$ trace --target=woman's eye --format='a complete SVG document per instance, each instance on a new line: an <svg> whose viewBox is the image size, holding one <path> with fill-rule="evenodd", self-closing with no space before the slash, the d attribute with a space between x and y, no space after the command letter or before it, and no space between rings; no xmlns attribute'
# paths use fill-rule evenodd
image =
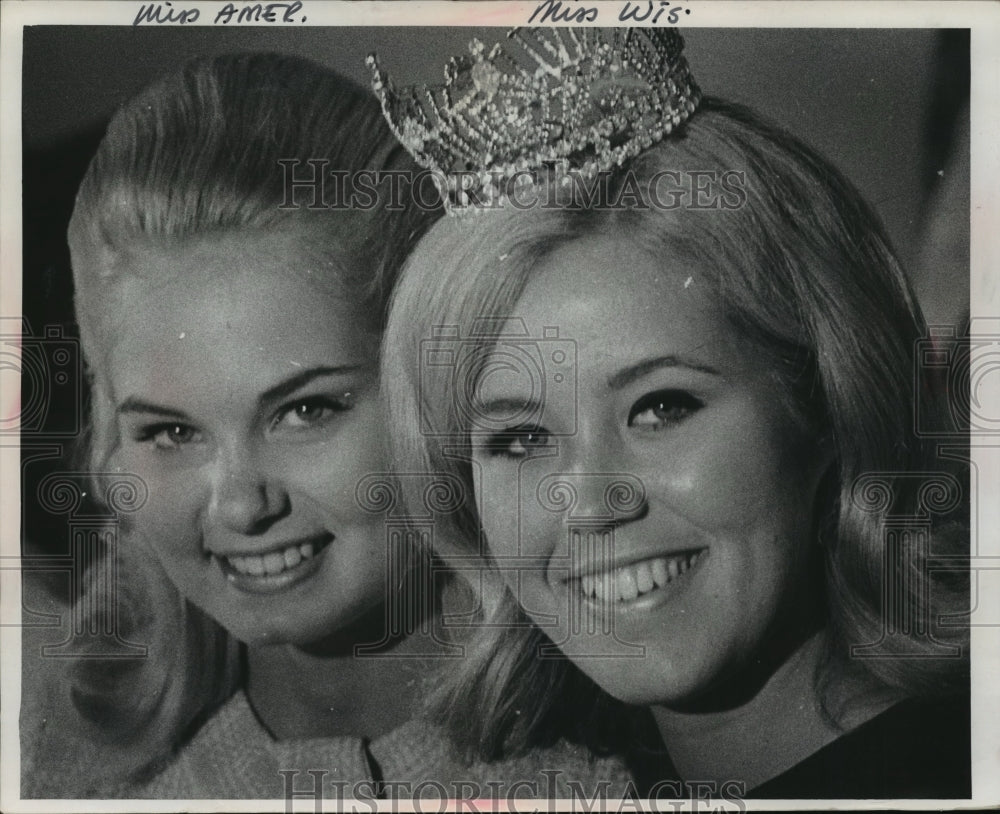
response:
<svg viewBox="0 0 1000 814"><path fill-rule="evenodd" d="M677 424L702 407L704 403L686 391L665 390L649 394L637 400L630 410L628 418L628 426L654 430L658 430Z"/></svg>
<svg viewBox="0 0 1000 814"><path fill-rule="evenodd" d="M301 430L323 425L336 414L350 409L352 405L348 398L336 399L325 397L317 397L304 399L282 408L275 417L271 425L271 430Z"/></svg>
<svg viewBox="0 0 1000 814"><path fill-rule="evenodd" d="M138 441L150 441L155 449L168 451L177 450L186 445L202 442L202 433L189 425L179 424L170 424L168 425L158 425L146 428L139 436Z"/></svg>
<svg viewBox="0 0 1000 814"><path fill-rule="evenodd" d="M526 458L551 447L553 443L552 437L546 429L538 427L515 428L494 434L487 439L485 446L487 453L491 456L502 456L514 458Z"/></svg>

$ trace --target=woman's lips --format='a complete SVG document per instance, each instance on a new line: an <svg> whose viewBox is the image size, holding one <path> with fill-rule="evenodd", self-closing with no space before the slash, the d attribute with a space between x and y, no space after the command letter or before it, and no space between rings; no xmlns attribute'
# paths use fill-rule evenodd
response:
<svg viewBox="0 0 1000 814"><path fill-rule="evenodd" d="M604 571L596 571L571 579L570 583L588 600L606 605L627 605L685 578L707 555L708 549L704 548L644 559Z"/></svg>
<svg viewBox="0 0 1000 814"><path fill-rule="evenodd" d="M254 593L267 593L283 590L305 579L318 569L323 551L335 539L333 534L326 533L295 541L263 554L229 555L213 554L212 559L217 563L229 582L239 589Z"/></svg>

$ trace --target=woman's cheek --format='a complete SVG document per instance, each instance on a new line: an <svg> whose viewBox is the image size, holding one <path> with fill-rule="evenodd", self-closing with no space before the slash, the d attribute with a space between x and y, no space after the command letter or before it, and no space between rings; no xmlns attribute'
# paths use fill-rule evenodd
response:
<svg viewBox="0 0 1000 814"><path fill-rule="evenodd" d="M788 487L788 474L776 471L775 465L779 463L772 450L758 449L752 438L715 438L694 448L683 450L648 467L643 479L647 498L663 504L696 526L721 525L739 528L759 517L767 517L775 501L784 502Z"/></svg>
<svg viewBox="0 0 1000 814"><path fill-rule="evenodd" d="M517 492L516 484L504 478L490 477L491 473L487 470L476 479L475 487L482 511L482 522L492 554L497 557L512 556L518 552L517 538L518 528L523 528L526 536L536 544L540 542L537 519L524 511L524 507Z"/></svg>
<svg viewBox="0 0 1000 814"><path fill-rule="evenodd" d="M200 551L200 525L202 514L207 505L208 498L197 472L188 472L184 478L171 477L158 468L141 469L137 473L146 484L148 495L145 503L134 516L132 527L148 545L157 551L172 550Z"/></svg>
<svg viewBox="0 0 1000 814"><path fill-rule="evenodd" d="M350 507L360 510L357 494L358 485L369 475L389 475L388 451L386 443L387 433L375 407L366 401L356 406L354 414L344 419L326 438L306 444L293 444L277 448L273 454L280 463L276 468L290 489L312 495L322 503L330 504L341 512Z"/></svg>
<svg viewBox="0 0 1000 814"><path fill-rule="evenodd" d="M388 470L380 455L370 453L367 447L351 442L313 444L309 449L293 448L282 451L271 472L271 477L280 480L294 504L304 497L326 514L331 515L341 522L364 515L367 520L369 516L363 509L358 489L368 475L387 475Z"/></svg>

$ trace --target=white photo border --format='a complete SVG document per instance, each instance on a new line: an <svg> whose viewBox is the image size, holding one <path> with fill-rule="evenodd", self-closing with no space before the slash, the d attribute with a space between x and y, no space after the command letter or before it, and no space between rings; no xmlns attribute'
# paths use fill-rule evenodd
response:
<svg viewBox="0 0 1000 814"><path fill-rule="evenodd" d="M680 23L685 28L968 28L971 32L971 310L972 319L1000 325L1000 98L1000 6L990 2L855 2L782 0L778 2L699 2L681 4L694 11ZM286 811L286 801L61 801L20 799L18 719L21 665L21 592L17 560L20 554L19 448L0 439L0 644L2 692L2 731L0 735L0 808L9 812L96 811ZM25 25L131 26L142 4L134 1L29 0L2 4L0 40L0 316L20 316L22 237L21 190L22 42ZM748 810L805 810L899 808L930 810L1000 805L1000 649L1000 628L986 624L972 629L972 693L973 800L969 801L747 801ZM411 2L334 2L330 0L304 0L309 16L300 26L507 26L527 24L537 2L494 2L480 3L415 0ZM973 553L997 569L980 573L976 612L986 619L1000 618L1000 443L973 437L972 459L979 489L973 497ZM17 414L19 395L14 379L1 379L0 402L3 416ZM208 27L221 2L174 3L200 12L199 19L186 27ZM602 9L597 26L614 26L621 3L601 0L584 4ZM1000 376L994 375L979 395L1000 416ZM408 801L378 802L378 810L411 811ZM516 805L517 811L549 808L543 800ZM293 810L316 811L312 799L294 802ZM373 804L358 802L352 809L371 812ZM552 808L570 811L568 802Z"/></svg>

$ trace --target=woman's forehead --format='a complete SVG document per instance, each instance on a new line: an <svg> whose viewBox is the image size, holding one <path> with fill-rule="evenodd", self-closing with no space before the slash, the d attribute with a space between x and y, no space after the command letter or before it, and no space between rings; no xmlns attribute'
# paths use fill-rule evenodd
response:
<svg viewBox="0 0 1000 814"><path fill-rule="evenodd" d="M556 353L563 362L572 356L574 372L591 371L609 380L624 369L656 359L695 371L724 371L731 375L758 373L757 355L750 352L709 292L699 267L688 264L663 263L624 241L586 238L551 252L533 271L520 297L504 320L499 322L484 367L492 373L478 384L501 388L506 376L516 376L511 355L530 353L542 360Z"/></svg>
<svg viewBox="0 0 1000 814"><path fill-rule="evenodd" d="M191 339L223 328L248 331L277 343L308 332L345 345L356 344L356 338L369 331L368 317L343 286L339 269L331 269L323 259L304 253L289 236L259 234L240 239L229 235L171 247L142 247L129 252L105 299L90 296L85 307L102 309L104 342L113 346L130 343L137 348L146 344L141 340L182 336Z"/></svg>

